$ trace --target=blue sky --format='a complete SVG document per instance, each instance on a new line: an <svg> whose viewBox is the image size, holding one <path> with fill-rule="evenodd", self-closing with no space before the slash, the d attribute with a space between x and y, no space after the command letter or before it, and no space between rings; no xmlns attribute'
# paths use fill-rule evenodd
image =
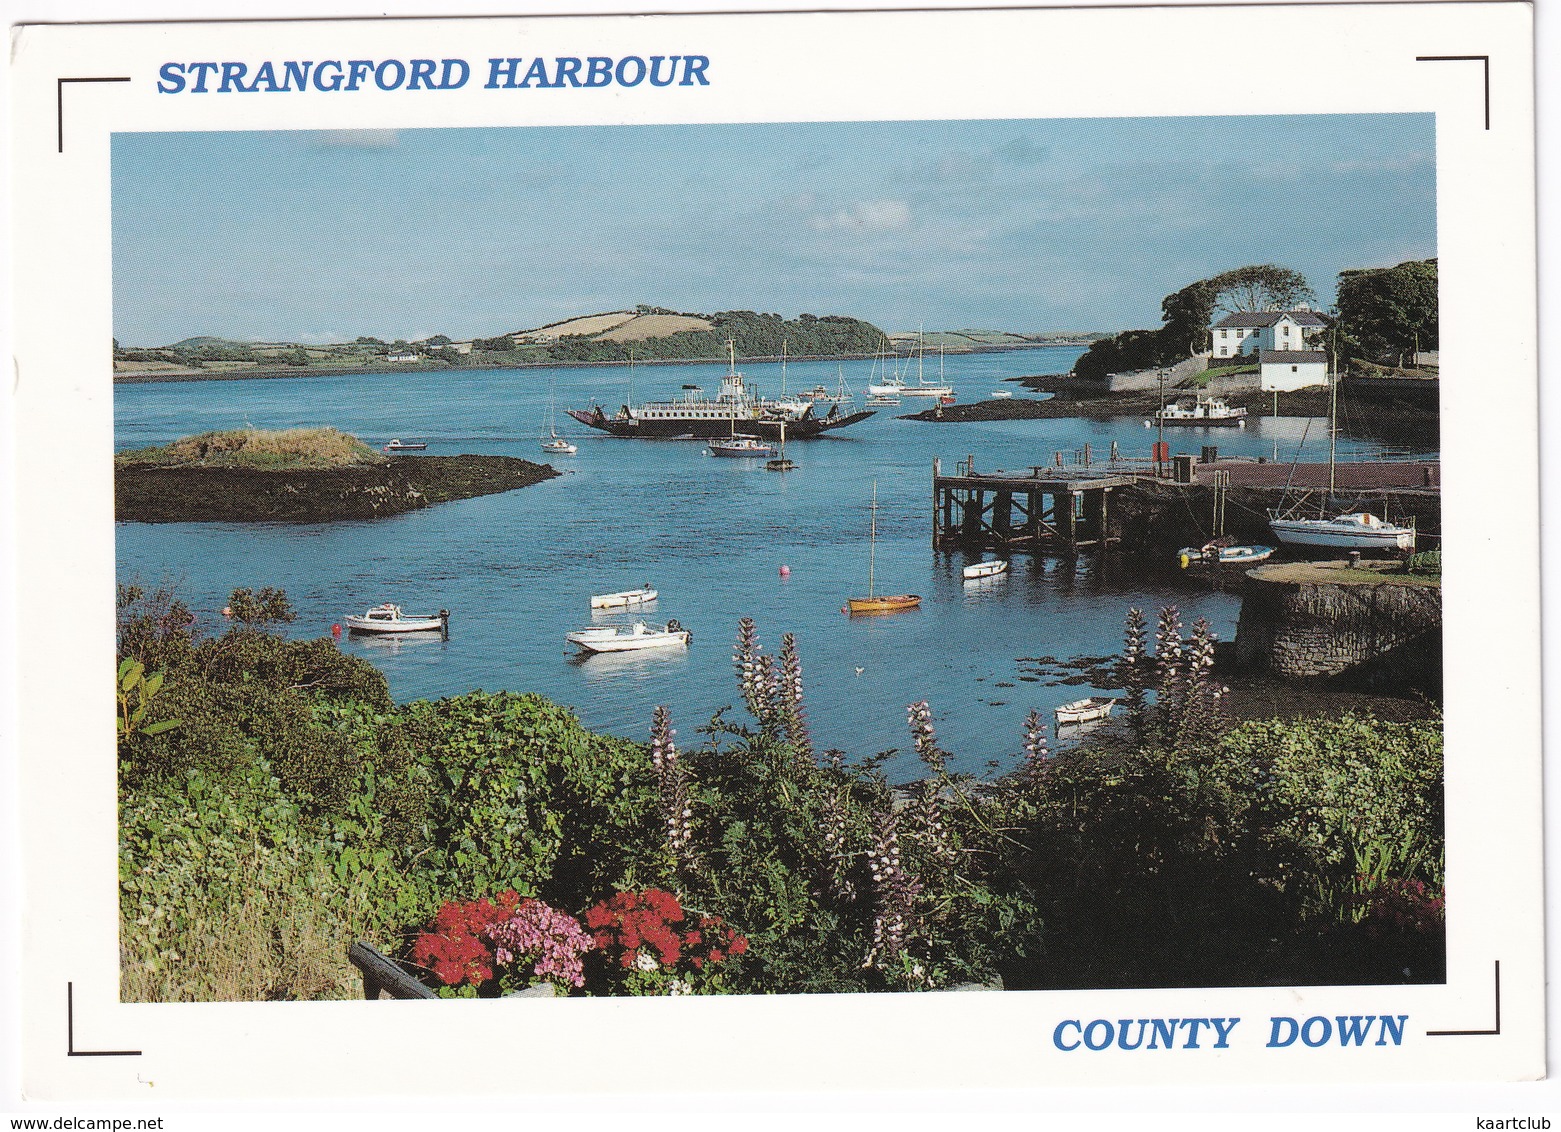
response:
<svg viewBox="0 0 1561 1132"><path fill-rule="evenodd" d="M1158 325L1160 298L1189 282L1241 264L1275 262L1303 272L1326 306L1339 270L1435 256L1434 117L1418 115L1382 115L349 131L117 134L113 140L114 328L122 345L157 346L197 334L308 342L500 334L573 315L650 304L687 312L732 309L860 316L886 329L1110 330Z"/></svg>

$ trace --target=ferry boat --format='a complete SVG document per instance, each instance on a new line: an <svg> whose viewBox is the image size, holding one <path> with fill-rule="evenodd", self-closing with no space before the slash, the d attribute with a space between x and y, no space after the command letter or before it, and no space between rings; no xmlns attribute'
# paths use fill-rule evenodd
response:
<svg viewBox="0 0 1561 1132"><path fill-rule="evenodd" d="M1230 407L1222 398L1197 396L1192 398L1184 398L1165 406L1158 411L1153 421L1144 423L1148 426L1157 423L1165 425L1209 426L1229 426L1244 427L1248 409L1244 407Z"/></svg>
<svg viewBox="0 0 1561 1132"><path fill-rule="evenodd" d="M730 370L723 376L719 394L712 399L697 391L685 391L685 395L669 401L645 403L635 408L625 404L610 418L599 404L587 410L568 410L571 417L588 426L621 437L713 439L730 436L738 432L767 440L778 437L783 423L790 439L808 439L827 431L852 425L875 414L870 411L842 413L838 404L832 404L827 413L820 415L813 401L803 405L766 400L749 390L742 374L736 370L734 344L729 342Z"/></svg>

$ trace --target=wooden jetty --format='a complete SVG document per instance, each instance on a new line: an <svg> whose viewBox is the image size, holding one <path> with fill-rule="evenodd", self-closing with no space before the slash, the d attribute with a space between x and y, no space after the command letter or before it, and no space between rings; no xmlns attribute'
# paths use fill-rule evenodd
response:
<svg viewBox="0 0 1561 1132"><path fill-rule="evenodd" d="M973 458L958 462L955 475L943 476L940 459L934 459L932 544L935 551L946 546L1014 551L1068 550L1110 544L1120 540L1111 533L1111 492L1134 483L1133 476L1105 468L1031 466L1027 473L976 473Z"/></svg>

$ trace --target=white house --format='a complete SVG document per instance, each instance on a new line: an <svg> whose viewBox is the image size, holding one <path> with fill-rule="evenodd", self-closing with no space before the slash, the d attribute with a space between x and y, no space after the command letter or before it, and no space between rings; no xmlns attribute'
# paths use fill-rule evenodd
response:
<svg viewBox="0 0 1561 1132"><path fill-rule="evenodd" d="M419 355L414 351L409 351L389 353L386 360L389 362L415 362L419 359Z"/></svg>
<svg viewBox="0 0 1561 1132"><path fill-rule="evenodd" d="M1229 314L1215 323L1211 329L1211 364L1218 365L1218 359L1255 355L1261 350L1278 351L1301 351L1307 349L1311 341L1328 324L1317 313L1306 309L1297 310L1240 312Z"/></svg>
<svg viewBox="0 0 1561 1132"><path fill-rule="evenodd" d="M1325 352L1312 350L1260 350L1257 355L1260 369L1260 387L1264 392L1289 391L1316 386L1326 386L1328 382L1328 357Z"/></svg>

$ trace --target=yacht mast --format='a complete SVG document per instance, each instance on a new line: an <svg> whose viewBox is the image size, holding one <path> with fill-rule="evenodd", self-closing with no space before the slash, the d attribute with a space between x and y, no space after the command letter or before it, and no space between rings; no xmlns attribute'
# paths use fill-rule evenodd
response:
<svg viewBox="0 0 1561 1132"><path fill-rule="evenodd" d="M876 481L873 481L872 490L870 538L869 579L869 599L875 596L874 583L875 561L876 527Z"/></svg>

